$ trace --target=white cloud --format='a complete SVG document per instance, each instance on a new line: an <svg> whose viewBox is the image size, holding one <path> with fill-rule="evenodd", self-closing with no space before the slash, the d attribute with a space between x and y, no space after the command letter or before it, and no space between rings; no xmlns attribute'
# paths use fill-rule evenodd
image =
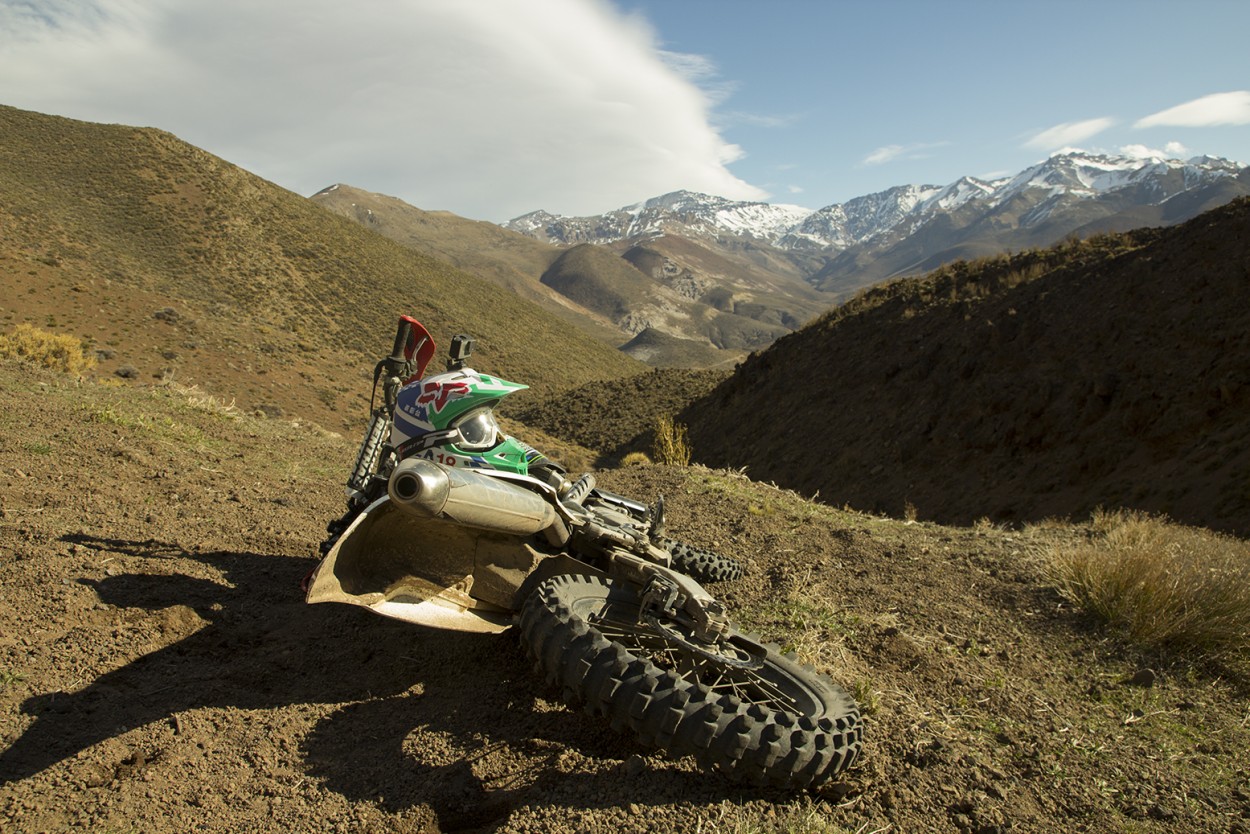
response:
<svg viewBox="0 0 1250 834"><path fill-rule="evenodd" d="M768 128L786 128L795 124L802 118L796 115L773 115L735 111L723 113L720 119L723 123L731 125L749 125L753 127Z"/></svg>
<svg viewBox="0 0 1250 834"><path fill-rule="evenodd" d="M948 146L949 142L915 143L907 145L892 144L877 148L861 161L861 166L872 166L884 164L901 159L910 160L924 159L929 157L928 151L936 148Z"/></svg>
<svg viewBox="0 0 1250 834"><path fill-rule="evenodd" d="M1025 147L1048 152L1077 144L1105 130L1114 124L1114 119L1102 117L1083 121L1059 124L1035 134L1024 143Z"/></svg>
<svg viewBox="0 0 1250 834"><path fill-rule="evenodd" d="M878 165L890 162L901 156L905 151L904 146L893 144L880 147L871 152L861 163L865 165Z"/></svg>
<svg viewBox="0 0 1250 834"><path fill-rule="evenodd" d="M0 101L27 109L90 120L157 126L301 194L309 194L338 181L400 197L423 208L446 209L472 217L501 220L539 207L569 215L600 212L681 187L741 199L763 199L766 193L736 177L726 166L743 155L742 149L725 141L709 119L716 92L707 83L715 70L701 58L663 53L644 19L623 15L604 0L444 2L440 0L267 0L84 0L34 5L18 0L0 0Z"/></svg>
<svg viewBox="0 0 1250 834"><path fill-rule="evenodd" d="M1250 124L1250 91L1242 90L1208 95L1167 109L1143 118L1133 125L1137 128L1168 126L1195 127Z"/></svg>
<svg viewBox="0 0 1250 834"><path fill-rule="evenodd" d="M1175 159L1184 158L1190 155L1189 148L1178 142L1169 142L1161 149L1153 149L1141 144L1133 144L1121 147L1119 150L1122 155L1137 159Z"/></svg>

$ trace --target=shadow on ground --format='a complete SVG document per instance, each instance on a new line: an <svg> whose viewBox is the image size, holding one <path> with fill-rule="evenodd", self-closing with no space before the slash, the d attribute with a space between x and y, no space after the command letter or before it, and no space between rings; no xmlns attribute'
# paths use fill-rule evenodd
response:
<svg viewBox="0 0 1250 834"><path fill-rule="evenodd" d="M137 541L73 534L63 540L87 548L164 562L162 574L129 573L88 582L107 605L155 612L175 606L188 606L206 622L198 631L103 674L76 692L47 692L27 699L21 709L35 720L0 757L0 784L28 778L101 742L152 722L177 720L179 713L202 708L273 709L302 704L341 704L313 727L301 744L306 772L349 800L370 802L393 814L425 804L438 816L441 831L491 828L516 807L527 804L609 807L649 802L649 797L676 791L691 801L712 803L744 793L715 777L639 758L645 752L589 716L553 706L512 633L484 635L437 631L384 619L349 606L305 605L299 585L313 564L305 558L237 551L194 552L156 540ZM198 561L222 573L224 582L176 574L178 560Z"/></svg>

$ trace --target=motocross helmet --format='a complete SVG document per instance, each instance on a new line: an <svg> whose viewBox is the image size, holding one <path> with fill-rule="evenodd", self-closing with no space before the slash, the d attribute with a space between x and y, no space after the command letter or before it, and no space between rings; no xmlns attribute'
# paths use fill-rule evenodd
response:
<svg viewBox="0 0 1250 834"><path fill-rule="evenodd" d="M391 445L401 459L416 456L432 460L450 467L492 468L519 474L528 474L528 447L499 430L492 408L504 397L527 386L479 373L471 368L463 367L410 382L399 390L393 418Z"/></svg>

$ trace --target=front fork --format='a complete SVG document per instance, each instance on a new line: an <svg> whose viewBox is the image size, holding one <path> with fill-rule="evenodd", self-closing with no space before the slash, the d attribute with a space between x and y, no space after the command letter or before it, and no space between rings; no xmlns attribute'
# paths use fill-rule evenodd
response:
<svg viewBox="0 0 1250 834"><path fill-rule="evenodd" d="M673 620L687 622L695 639L710 646L719 642L730 632L731 628L724 605L715 599L691 577L628 552L616 551L611 554L609 573L641 588L640 616L650 621Z"/></svg>
<svg viewBox="0 0 1250 834"><path fill-rule="evenodd" d="M378 472L382 457L389 438L392 423L389 415L380 410L374 413L361 445L355 465L347 483L349 503L355 504L359 501L367 501L369 488L374 477Z"/></svg>
<svg viewBox="0 0 1250 834"><path fill-rule="evenodd" d="M384 459L390 452L389 441L399 390L414 371L413 360L406 356L406 346L412 333L412 325L407 318L401 318L391 354L378 362L374 370L374 391L381 380L383 392L383 402L380 407L373 409L369 425L361 445L355 465L347 483L349 506L353 508L367 504L375 497L374 478L383 474L381 470Z"/></svg>

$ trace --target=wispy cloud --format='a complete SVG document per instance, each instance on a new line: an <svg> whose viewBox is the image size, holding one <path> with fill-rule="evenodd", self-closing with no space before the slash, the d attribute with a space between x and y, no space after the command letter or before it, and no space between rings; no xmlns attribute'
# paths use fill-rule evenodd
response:
<svg viewBox="0 0 1250 834"><path fill-rule="evenodd" d="M791 126L797 123L801 117L794 115L771 115L738 111L729 111L721 116L719 121L732 125L748 125L753 127L770 128L782 128Z"/></svg>
<svg viewBox="0 0 1250 834"><path fill-rule="evenodd" d="M724 103L738 90L738 83L720 78L719 69L713 60L704 55L657 50L656 55L664 64L684 79L699 89L707 98L709 103L714 106Z"/></svg>
<svg viewBox="0 0 1250 834"><path fill-rule="evenodd" d="M866 165L878 165L890 162L902 155L904 151L904 147L900 145L888 145L877 148L861 162Z"/></svg>
<svg viewBox="0 0 1250 834"><path fill-rule="evenodd" d="M1197 127L1250 124L1250 91L1237 91L1207 95L1147 116L1137 121L1133 127L1142 128L1162 126Z"/></svg>
<svg viewBox="0 0 1250 834"><path fill-rule="evenodd" d="M590 214L681 188L744 199L764 199L767 193L735 176L727 166L744 152L724 138L712 114L727 85L715 86L715 67L704 58L663 52L649 23L604 0L409 2L377 0L85 0L43 4L0 0L0 102L72 118L160 127L290 189L307 195L338 181L397 196L420 207L446 209L471 217L501 220L538 208L570 214Z"/></svg>
<svg viewBox="0 0 1250 834"><path fill-rule="evenodd" d="M1153 149L1141 144L1132 144L1119 148L1120 153L1131 158L1142 159L1172 159L1183 158L1190 155L1189 148L1178 142L1169 142L1161 149Z"/></svg>
<svg viewBox="0 0 1250 834"><path fill-rule="evenodd" d="M1024 142L1025 147L1045 151L1051 151L1080 143L1098 134L1115 124L1115 120L1107 116L1083 121L1059 124L1037 133Z"/></svg>
<svg viewBox="0 0 1250 834"><path fill-rule="evenodd" d="M885 164L903 159L910 160L927 158L930 150L948 145L948 142L936 142L932 143L914 143L906 145L891 144L877 148L865 157L860 164L866 166L873 166Z"/></svg>

